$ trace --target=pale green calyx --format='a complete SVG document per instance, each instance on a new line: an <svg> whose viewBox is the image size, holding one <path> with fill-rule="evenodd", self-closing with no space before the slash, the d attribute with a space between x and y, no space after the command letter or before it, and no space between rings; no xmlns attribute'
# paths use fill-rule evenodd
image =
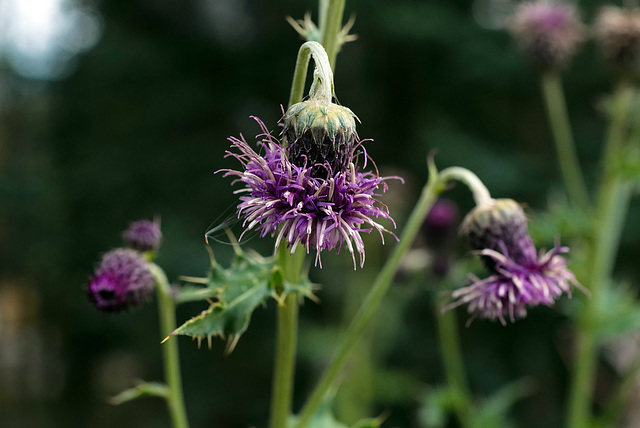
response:
<svg viewBox="0 0 640 428"><path fill-rule="evenodd" d="M306 42L301 49L308 48L315 61L314 80L309 93L309 99L292 105L284 115L283 143L288 149L288 156L290 161L297 166L312 168L314 175L318 173L324 175L345 170L348 166L352 158L352 152L357 140L356 125L356 116L350 109L331 102L334 95L333 76L327 55L322 46L315 42Z"/></svg>

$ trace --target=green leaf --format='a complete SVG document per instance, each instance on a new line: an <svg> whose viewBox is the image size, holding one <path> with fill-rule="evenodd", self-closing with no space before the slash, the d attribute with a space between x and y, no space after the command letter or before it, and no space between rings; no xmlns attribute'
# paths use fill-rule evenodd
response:
<svg viewBox="0 0 640 428"><path fill-rule="evenodd" d="M175 330L171 335L186 335L196 338L199 342L205 338L210 341L213 336L227 337L229 340L227 346L227 352L232 351L240 337L248 327L251 315L257 306L264 304L268 298L276 296L271 281L273 275L275 262L273 258L263 258L257 254L244 252L238 248L235 257L230 267L226 269L214 262L209 275L207 287L211 294L217 301L211 304L209 308L186 322Z"/></svg>
<svg viewBox="0 0 640 428"><path fill-rule="evenodd" d="M331 408L332 399L325 401L318 409L308 424L308 428L380 428L384 418L380 417L376 418L369 418L360 420L350 427L336 420L332 413ZM289 419L288 424L289 427L295 427L297 420L297 416L292 415Z"/></svg>
<svg viewBox="0 0 640 428"><path fill-rule="evenodd" d="M621 285L613 285L603 288L599 301L597 326L596 327L596 334L600 340L606 340L621 336L633 331L640 331L640 305L636 300L636 294L629 286Z"/></svg>
<svg viewBox="0 0 640 428"><path fill-rule="evenodd" d="M448 415L454 412L458 401L458 394L454 389L443 387L428 391L423 398L423 403L418 414L422 425L431 428L440 428L446 425Z"/></svg>
<svg viewBox="0 0 640 428"><path fill-rule="evenodd" d="M177 304L188 302L205 300L215 298L219 294L220 290L213 289L208 287L199 287L191 285L185 285L180 288L175 298Z"/></svg>
<svg viewBox="0 0 640 428"><path fill-rule="evenodd" d="M473 428L490 428L507 427L511 426L507 419L507 414L510 408L519 400L532 394L534 387L533 382L527 379L522 379L509 384L501 388L482 404L477 411L473 420Z"/></svg>
<svg viewBox="0 0 640 428"><path fill-rule="evenodd" d="M169 394L169 390L166 384L154 382L144 382L134 387L126 390L113 397L108 400L110 404L117 405L143 397L152 396L167 398Z"/></svg>

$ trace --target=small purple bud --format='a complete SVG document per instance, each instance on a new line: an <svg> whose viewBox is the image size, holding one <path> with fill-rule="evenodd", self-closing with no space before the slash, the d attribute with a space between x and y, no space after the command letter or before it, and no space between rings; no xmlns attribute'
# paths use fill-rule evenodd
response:
<svg viewBox="0 0 640 428"><path fill-rule="evenodd" d="M153 251L157 251L161 245L162 237L162 233L160 229L160 222L157 220L152 221L142 220L141 221L133 222L123 234L124 243L126 247L142 252Z"/></svg>
<svg viewBox="0 0 640 428"><path fill-rule="evenodd" d="M452 243L455 238L459 214L457 206L452 200L442 198L437 200L426 217L423 230L426 241L428 247L435 250L446 249Z"/></svg>
<svg viewBox="0 0 640 428"><path fill-rule="evenodd" d="M90 280L87 289L88 298L92 301L99 310L106 312L117 312L138 306L149 298L154 286L154 279L146 261L139 252L129 249L115 249L105 254Z"/></svg>
<svg viewBox="0 0 640 428"><path fill-rule="evenodd" d="M451 246L455 239L459 214L457 206L452 200L440 198L436 201L426 218L423 227L423 231L427 248L432 252L431 271L437 277L445 277L450 270L449 251Z"/></svg>

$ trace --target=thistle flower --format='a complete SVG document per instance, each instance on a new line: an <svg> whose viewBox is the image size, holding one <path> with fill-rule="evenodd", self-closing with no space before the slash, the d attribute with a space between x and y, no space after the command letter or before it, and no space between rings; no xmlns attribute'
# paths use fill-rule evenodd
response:
<svg viewBox="0 0 640 428"><path fill-rule="evenodd" d="M269 235L276 236L275 248L282 243L287 245L293 254L298 245L304 245L308 254L312 248L316 250L316 264L321 264L320 251L335 249L339 252L344 244L351 254L356 269L356 251L362 267L365 260L364 242L360 234L378 230L384 244L383 232L389 232L373 218L386 218L393 222L386 207L374 198L386 190L385 178L373 172L363 171L367 164L368 156L356 132L355 125L356 117L351 110L333 103L334 91L332 70L324 48L319 43L311 41L303 44L301 52L306 48L315 60L314 80L307 101L294 104L284 113L281 139L274 137L260 120L254 117L262 131L258 136L258 145L265 153L259 154L242 138L229 137L235 151L227 151L227 155L236 158L243 166L243 170L223 169L224 176L236 176L234 183L242 182L245 187L235 192L243 194L238 205L238 217L244 217L245 232L257 229L262 237ZM363 160L362 169L358 161L361 155Z"/></svg>
<svg viewBox="0 0 640 428"><path fill-rule="evenodd" d="M376 229L384 242L383 232L389 232L373 218L385 218L391 220L387 207L376 201L375 196L386 190L385 179L376 173L363 171L356 165L358 154L362 154L366 162L367 157L360 141L352 147L348 145L336 145L331 148L345 151L340 153L327 155L324 162L310 163L309 158L320 159L324 156L320 150L320 158L316 157L317 146L312 146L308 153L302 144L295 164L289 157L293 146L284 147L283 143L269 133L265 125L259 119L254 118L262 129L257 145L265 151L263 155L258 154L243 138L230 137L229 141L238 152L227 151L227 155L236 158L245 167L241 170L224 169L225 176L236 176L245 187L235 192L248 194L241 197L237 215L244 217L243 225L246 231L257 229L261 236L277 235L276 248L285 241L293 253L298 245L303 245L309 254L311 249L316 249L316 264L321 263L320 254L322 250L340 249L345 244L356 266L355 252L359 253L361 267L365 259L364 245L361 234ZM333 167L329 159L340 159ZM289 130L285 127L285 138Z"/></svg>
<svg viewBox="0 0 640 428"><path fill-rule="evenodd" d="M153 251L157 251L161 245L162 237L162 233L160 227L160 222L157 220L152 221L142 220L141 221L133 222L123 234L123 240L126 247L142 252Z"/></svg>
<svg viewBox="0 0 640 428"><path fill-rule="evenodd" d="M98 309L107 312L117 312L138 306L149 298L154 286L154 279L143 256L135 250L129 249L115 249L105 254L90 280L87 289L88 297Z"/></svg>
<svg viewBox="0 0 640 428"><path fill-rule="evenodd" d="M604 6L600 11L596 19L596 38L600 45L603 55L607 61L617 68L631 70L640 68L640 8L620 8L616 6Z"/></svg>
<svg viewBox="0 0 640 428"><path fill-rule="evenodd" d="M508 28L517 41L520 47L535 64L543 68L550 68L554 69L561 68L567 65L576 52L580 43L584 41L585 35L584 25L580 21L574 5L565 4L557 4L541 1L525 2L518 6L510 21Z"/></svg>
<svg viewBox="0 0 640 428"><path fill-rule="evenodd" d="M509 199L498 199L476 207L466 216L461 227L461 233L467 236L470 245L481 257L490 274L486 279L471 278L472 284L453 292L454 302L444 309L450 309L468 303L468 312L473 315L471 319L478 317L494 320L498 319L503 325L507 318L512 322L527 315L527 307L533 307L541 304L549 306L564 293L571 295L571 285L580 286L572 272L567 268L565 259L560 255L568 252L568 247L557 247L547 252L538 253L528 232L526 216L519 204Z"/></svg>

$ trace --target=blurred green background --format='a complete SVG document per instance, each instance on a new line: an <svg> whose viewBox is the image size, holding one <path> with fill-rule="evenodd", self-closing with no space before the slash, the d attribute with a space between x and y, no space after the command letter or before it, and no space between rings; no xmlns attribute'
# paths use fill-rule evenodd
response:
<svg viewBox="0 0 640 428"><path fill-rule="evenodd" d="M276 132L282 104L286 103L300 38L284 19L317 10L315 1L219 0L140 0L118 1L48 0L1 0L0 5L0 424L2 428L41 427L169 427L164 402L149 398L115 407L104 401L137 380L162 380L156 308L152 303L130 313L105 316L90 306L83 287L102 253L120 244L120 234L131 221L160 215L165 239L158 260L173 280L180 275L204 275L208 265L203 233L235 215L231 182L214 171L237 165L224 157L228 136L243 133L249 140L260 130L248 116L257 115ZM359 136L374 139L365 146L383 174L404 176L405 185L393 185L386 199L400 229L427 175L426 156L436 148L438 166L462 165L475 171L495 195L524 201L531 211L544 210L554 198L562 198L562 187L535 73L500 27L512 4L507 0L348 0L345 16L355 15L358 40L343 47L335 72L336 97L360 117ZM372 328L362 364L350 365L357 386L346 376L344 393L338 396L337 415L348 422L358 408L387 416L386 427L419 427L421 397L444 380L434 327L433 296L427 274L408 274L399 279ZM479 321L464 329L465 310L458 310L465 358L473 392L479 399L524 376L535 380L532 394L516 404L511 414L518 427L561 427L572 330L561 310L539 308L517 324L505 326ZM250 329L231 355L224 357L222 340L210 350L179 337L187 407L193 427L265 427L268 412L275 319L274 304L255 312ZM325 270L311 268L311 279L324 285L318 295L322 303L306 302L301 312L302 321L295 407L302 403L332 351L336 336L389 251L372 235L365 270L353 273L348 254L324 256ZM591 42L586 45L564 77L581 162L591 183L596 176L604 123L597 105L612 83ZM632 206L618 265L622 277L636 280L639 243L638 204ZM272 250L272 241L252 238L245 245L268 255ZM193 303L179 308L178 319L182 322L207 306ZM472 199L463 188L449 193L466 211ZM231 249L222 241L211 244L219 260L227 260ZM600 2L582 1L584 16L589 22ZM457 257L470 258L462 244Z"/></svg>

